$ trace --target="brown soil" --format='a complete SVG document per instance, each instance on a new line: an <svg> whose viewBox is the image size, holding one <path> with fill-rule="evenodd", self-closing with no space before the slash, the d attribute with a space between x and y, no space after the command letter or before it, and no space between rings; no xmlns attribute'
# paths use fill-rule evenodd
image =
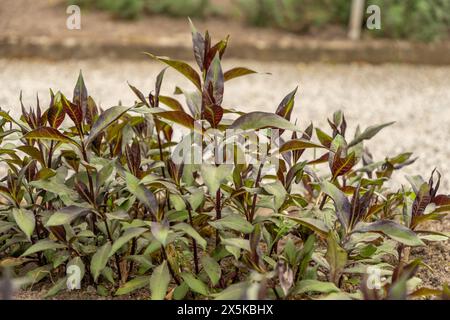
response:
<svg viewBox="0 0 450 320"><path fill-rule="evenodd" d="M38 57L48 59L78 59L82 58L115 57L130 59L144 59L143 51L149 51L179 59L185 59L193 57L189 50L191 43L187 19L172 18L155 15L145 16L136 21L115 20L110 13L81 9L81 30L68 30L66 26L66 0L44 0L40 1L18 0L2 0L0 7L0 56L18 58ZM198 29L202 31L208 29L216 40L230 34L232 46L226 51L229 57L270 61L300 61L307 62L316 61L338 63L358 62L381 63L391 62L441 65L450 64L450 40L430 44L386 39L371 39L367 33L360 42L347 40L345 27L331 25L323 29L310 31L305 36L279 30L251 27L238 20L214 17L210 17L204 20L193 19Z"/></svg>
<svg viewBox="0 0 450 320"><path fill-rule="evenodd" d="M93 11L86 9L81 9L81 30L67 30L66 25L66 20L68 16L66 13L67 1L63 0L46 0L40 1L18 0L2 0L0 11L0 35L21 36L48 36L58 39L95 37L98 41L119 40L125 37L138 40L143 37L147 39L157 37L172 41L177 38L184 43L186 39L190 40L188 20L155 15L142 17L135 21L127 21L115 19L108 12ZM253 39L264 41L278 41L281 37L287 40L296 36L280 30L252 28L236 20L230 21L224 18L212 17L203 20L193 20L200 31L208 28L211 34L217 37L224 37L228 34L233 35L233 41L249 41ZM332 26L322 32L312 32L311 37L324 39L339 38L345 37L345 30L338 26Z"/></svg>

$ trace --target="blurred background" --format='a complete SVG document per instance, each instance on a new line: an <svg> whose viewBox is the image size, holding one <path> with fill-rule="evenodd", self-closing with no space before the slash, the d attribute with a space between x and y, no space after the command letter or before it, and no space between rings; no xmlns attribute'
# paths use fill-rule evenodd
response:
<svg viewBox="0 0 450 320"><path fill-rule="evenodd" d="M0 107L17 115L19 111L19 92L23 92L25 106L35 105L37 93L43 105L49 102L48 89L60 90L70 97L80 69L82 69L89 93L105 108L118 104L132 104L135 98L126 81L147 93L153 89L155 76L163 67L143 55L144 51L192 61L190 30L187 17L191 18L200 32L208 29L214 40L231 35L225 59L225 69L234 66L247 66L262 73L231 81L226 89L224 105L244 110L273 111L284 96L298 85L295 117L302 127L312 122L321 127L327 127L326 119L339 109L343 110L349 123L349 130L389 121L397 121L395 125L386 129L367 145L378 160L409 150L420 158L397 177L398 183L407 183L403 174L421 174L426 178L435 166L444 174L444 191L450 191L450 0L158 0L0 0ZM163 88L165 94L172 94L176 85L190 87L174 70L167 73ZM375 12L366 10L373 4L379 7L380 29L368 29L367 24ZM80 6L79 18L76 13L70 5ZM78 20L80 28L71 28Z"/></svg>

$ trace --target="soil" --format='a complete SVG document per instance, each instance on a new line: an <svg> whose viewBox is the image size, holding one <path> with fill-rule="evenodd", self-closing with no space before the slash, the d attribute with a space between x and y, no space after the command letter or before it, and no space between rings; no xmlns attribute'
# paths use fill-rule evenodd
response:
<svg viewBox="0 0 450 320"><path fill-rule="evenodd" d="M0 56L11 58L25 58L36 57L54 60L108 57L124 59L145 59L141 52L148 51L178 59L185 59L193 57L190 51L191 41L187 19L154 15L144 16L134 22L114 19L111 13L81 9L81 30L69 30L66 26L67 16L66 12L67 4L66 0L42 0L38 1L18 0L2 0L0 7ZM296 34L276 29L251 27L238 19L230 19L212 16L202 20L193 19L199 31L209 30L215 41L231 35L227 56L242 59L256 59L261 61L330 62L336 63L367 62L376 64L389 62L439 65L450 65L450 39L430 44L389 39L373 39L366 33L360 41L347 40L345 27L332 25L316 30L312 29L306 34Z"/></svg>
<svg viewBox="0 0 450 320"><path fill-rule="evenodd" d="M81 8L81 30L74 31L66 29L66 20L68 16L66 13L67 1L63 0L48 0L40 1L18 0L2 0L0 15L0 35L50 36L58 39L73 38L85 38L94 37L99 41L119 40L124 37L138 39L142 37L149 38L155 37L162 38L172 41L177 38L183 43L190 39L188 20L156 15L144 16L137 20L133 21L114 19L110 13ZM264 29L251 27L235 19L231 24L228 19L219 17L210 17L201 20L193 19L198 29L203 30L207 28L211 34L218 38L222 38L229 34L233 36L233 41L247 41L251 39L272 42L277 41L281 37L286 39L297 36L280 30ZM320 32L312 32L308 37L316 39L325 39L346 38L345 30L338 26L332 26Z"/></svg>

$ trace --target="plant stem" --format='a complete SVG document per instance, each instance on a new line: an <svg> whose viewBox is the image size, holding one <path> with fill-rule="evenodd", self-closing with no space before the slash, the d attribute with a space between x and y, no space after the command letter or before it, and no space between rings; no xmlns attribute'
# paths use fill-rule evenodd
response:
<svg viewBox="0 0 450 320"><path fill-rule="evenodd" d="M169 261L168 260L166 251L164 247L164 246L161 247L162 251L163 257L167 262L168 268L170 273L172 277L178 286L179 284L180 286L180 282L178 278L177 278L175 273Z"/></svg>
<svg viewBox="0 0 450 320"><path fill-rule="evenodd" d="M216 220L222 219L221 218L221 194L220 187L216 192L216 200L215 204L216 216ZM219 230L216 229L216 247L219 245L220 241L219 234Z"/></svg>
<svg viewBox="0 0 450 320"><path fill-rule="evenodd" d="M121 275L120 265L119 256L117 254L117 253L114 254L116 266L118 272L119 278ZM104 222L108 237L112 244L113 242L113 240L112 235L110 231L109 227L107 223L107 221L105 218Z"/></svg>
<svg viewBox="0 0 450 320"><path fill-rule="evenodd" d="M250 214L249 218L249 222L252 223L254 218L256 207L257 196L256 192L253 196L252 205ZM259 167L257 175L254 186L255 188L259 187L260 179L261 181L261 176L263 165L263 163L261 162Z"/></svg>
<svg viewBox="0 0 450 320"><path fill-rule="evenodd" d="M192 237L193 253L194 257L194 261L195 273L198 274L199 272L198 255L198 251L197 244L196 240ZM188 202L187 207L189 217L189 221L192 228L195 230L194 223L193 224L192 210L190 205Z"/></svg>

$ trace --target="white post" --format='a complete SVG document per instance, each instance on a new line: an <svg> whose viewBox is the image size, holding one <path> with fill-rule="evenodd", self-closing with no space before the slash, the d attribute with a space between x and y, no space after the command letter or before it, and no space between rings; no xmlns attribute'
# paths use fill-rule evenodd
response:
<svg viewBox="0 0 450 320"><path fill-rule="evenodd" d="M352 0L351 12L350 15L349 28L348 37L352 40L356 40L360 39L362 22L364 13L364 10L365 0Z"/></svg>

